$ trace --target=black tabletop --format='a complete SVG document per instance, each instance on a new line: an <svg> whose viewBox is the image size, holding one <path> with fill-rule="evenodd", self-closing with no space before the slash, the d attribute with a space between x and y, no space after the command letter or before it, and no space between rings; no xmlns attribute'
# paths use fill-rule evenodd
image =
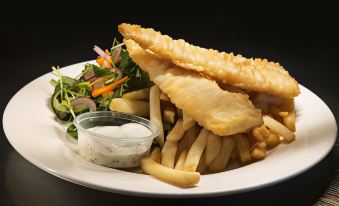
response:
<svg viewBox="0 0 339 206"><path fill-rule="evenodd" d="M125 12L94 12L84 11L73 13L68 11L67 15L61 11L50 12L46 11L36 17L29 16L27 10L18 20L12 19L4 24L5 28L2 32L6 35L2 44L1 64L2 78L0 78L1 91L0 102L1 114L12 96L27 83L51 70L52 65L64 66L82 61L97 58L91 47L95 44L105 48L110 46L114 37L122 38L117 31L117 25L122 22L137 23L147 27L152 27L175 38L183 38L189 42L200 46L242 54L247 57L263 57L279 62L302 84L318 95L331 109L338 120L339 114L339 98L337 94L338 80L337 74L339 53L337 40L338 34L335 30L335 18L328 12L320 18L310 11L307 16L294 11L293 18L288 18L291 14L288 9L278 13L274 10L257 15L256 12L232 12L232 14L216 12L210 13L201 12L179 16L173 11L165 13L144 11L127 15L127 7L123 7ZM81 206L98 204L127 205L133 204L164 205L207 203L213 205L236 205L240 204L285 205L339 204L338 196L339 166L338 161L339 149L338 145L319 163L304 173L278 184L254 191L226 196L200 199L168 200L120 195L96 190L74 184L44 172L19 155L8 142L2 128L0 138L0 205L66 205ZM243 13L249 14L244 18L240 18Z"/></svg>

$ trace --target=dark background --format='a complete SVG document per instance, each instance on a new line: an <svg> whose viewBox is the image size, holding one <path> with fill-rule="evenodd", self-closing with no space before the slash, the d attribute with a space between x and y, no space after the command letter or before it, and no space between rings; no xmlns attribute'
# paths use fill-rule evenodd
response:
<svg viewBox="0 0 339 206"><path fill-rule="evenodd" d="M300 5L275 3L271 5L249 5L242 1L239 5L232 5L227 2L223 5L209 1L197 8L173 2L163 2L155 8L156 3L150 6L143 3L136 4L129 1L122 1L112 5L102 2L96 2L85 8L70 5L62 6L47 2L43 9L32 4L16 6L14 10L3 9L1 16L1 66L2 78L0 78L0 106L1 115L11 97L22 87L34 79L50 71L52 65L64 66L83 61L96 58L92 48L95 43L103 48L109 48L114 37L121 38L117 31L117 25L122 22L135 23L158 30L175 38L183 38L189 42L200 46L242 54L246 57L264 57L270 60L279 62L302 84L313 91L325 101L338 119L339 115L339 100L336 89L338 82L338 33L336 29L339 24L334 5ZM66 205L121 204L127 205L132 204L167 205L197 203L207 203L217 205L251 204L274 205L311 205L328 196L328 187L334 184L338 168L339 149L337 145L326 158L310 170L296 177L274 186L251 192L223 197L189 200L166 200L125 196L95 190L73 184L53 176L39 169L21 157L10 145L1 128L0 135L0 205ZM338 198L338 193L334 191L334 198Z"/></svg>

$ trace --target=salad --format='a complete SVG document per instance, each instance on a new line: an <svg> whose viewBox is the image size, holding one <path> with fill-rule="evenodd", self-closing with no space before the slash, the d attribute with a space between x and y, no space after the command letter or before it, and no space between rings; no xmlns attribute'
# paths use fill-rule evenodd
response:
<svg viewBox="0 0 339 206"><path fill-rule="evenodd" d="M149 87L153 85L147 73L140 69L140 67L132 61L128 53L125 48L122 47L125 45L114 38L113 44L110 50L102 50L99 46L94 46L94 51L99 55L96 60L97 65L88 63L84 67L82 71L78 76L74 78L62 75L62 74L58 67L52 67L53 72L57 75L58 79L52 79L51 83L55 88L51 100L51 105L56 116L61 120L69 124L67 132L70 136L77 139L77 129L72 123L73 119L78 115L86 112L95 111L106 111L110 110L109 105L113 98L119 98L126 93L136 90Z"/></svg>

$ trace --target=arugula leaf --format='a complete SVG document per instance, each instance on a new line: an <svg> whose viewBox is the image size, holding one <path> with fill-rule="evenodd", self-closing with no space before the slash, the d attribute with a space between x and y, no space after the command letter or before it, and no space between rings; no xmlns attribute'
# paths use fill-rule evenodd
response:
<svg viewBox="0 0 339 206"><path fill-rule="evenodd" d="M125 70L129 70L131 66L132 68L135 64L130 57L127 51L123 49L122 49L120 53L120 59L118 63L117 64L118 68Z"/></svg>
<svg viewBox="0 0 339 206"><path fill-rule="evenodd" d="M67 133L72 137L76 139L78 139L78 134L77 129L74 124L71 124L67 129Z"/></svg>
<svg viewBox="0 0 339 206"><path fill-rule="evenodd" d="M152 86L153 84L150 80L148 73L144 72L138 65L133 62L128 53L126 50L122 50L121 53L121 58L119 62L118 63L118 67L122 69L124 75L128 76L130 79L128 85L131 91L148 87Z"/></svg>
<svg viewBox="0 0 339 206"><path fill-rule="evenodd" d="M97 105L97 111L108 111L109 109L109 105L112 99L113 99L113 95L109 94L111 95L104 96L100 96L95 99L95 101Z"/></svg>
<svg viewBox="0 0 339 206"><path fill-rule="evenodd" d="M112 71L108 70L110 69L102 68L93 64L86 64L85 67L85 69L88 69L90 67L92 68L94 72L96 77L107 76L105 75L112 74Z"/></svg>
<svg viewBox="0 0 339 206"><path fill-rule="evenodd" d="M127 80L127 81L120 85L115 89L115 92L113 98L120 98L126 93L130 92L131 90L128 84L128 83L130 79Z"/></svg>
<svg viewBox="0 0 339 206"><path fill-rule="evenodd" d="M90 82L81 82L77 84L77 87L80 89L79 94L81 96L86 96L90 97L91 95L91 93L92 87Z"/></svg>

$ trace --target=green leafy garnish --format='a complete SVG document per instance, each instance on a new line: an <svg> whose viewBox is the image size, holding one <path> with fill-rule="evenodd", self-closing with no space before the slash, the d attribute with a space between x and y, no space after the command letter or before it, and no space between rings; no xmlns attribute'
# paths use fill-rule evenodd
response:
<svg viewBox="0 0 339 206"><path fill-rule="evenodd" d="M105 76L109 74L110 74L114 73L108 69L97 66L93 64L87 64L85 65L85 69L87 69L92 68L94 72L96 77L100 77Z"/></svg>
<svg viewBox="0 0 339 206"><path fill-rule="evenodd" d="M78 138L77 128L73 125L75 124L71 124L67 129L67 133L72 137L76 139Z"/></svg>
<svg viewBox="0 0 339 206"><path fill-rule="evenodd" d="M77 115L93 110L87 105L76 105L72 106L74 100L81 97L91 98L96 103L96 110L101 111L108 111L110 110L109 106L112 99L121 97L125 94L129 92L149 87L153 85L147 73L142 70L139 66L132 61L126 49L122 48L123 44L116 39L114 39L113 44L110 51L110 55L113 55L117 48L121 48L120 53L120 58L115 59L112 65L114 69L104 68L94 64L86 63L82 72L77 77L73 78L62 75L58 67L52 67L53 72L58 76L58 80L53 79L49 82L55 87L51 100L52 107L56 115L61 121L72 122ZM128 81L121 81L120 85L115 85L112 87L112 92L108 91L94 97L92 96L93 88L93 79L99 83L103 83L107 88L111 88L108 86L120 80L120 78L124 78ZM77 128L72 124L67 129L67 133L72 137L77 138ZM164 122L164 129L167 131L171 129L171 125ZM121 77L119 69L122 73Z"/></svg>
<svg viewBox="0 0 339 206"><path fill-rule="evenodd" d="M96 102L98 107L97 108L98 111L108 111L109 109L109 105L112 99L113 99L113 95L110 94L105 96L100 96L95 99Z"/></svg>

